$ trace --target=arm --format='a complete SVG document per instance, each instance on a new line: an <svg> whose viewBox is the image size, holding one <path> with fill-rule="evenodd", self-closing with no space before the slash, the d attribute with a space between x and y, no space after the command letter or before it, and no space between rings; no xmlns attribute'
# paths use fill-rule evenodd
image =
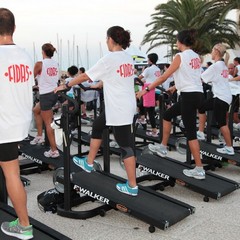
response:
<svg viewBox="0 0 240 240"><path fill-rule="evenodd" d="M103 86L103 82L101 80L96 84L94 84L90 86L90 88L95 89L101 89Z"/></svg>
<svg viewBox="0 0 240 240"><path fill-rule="evenodd" d="M238 76L237 76L233 78L229 79L229 81L240 81L240 75Z"/></svg>
<svg viewBox="0 0 240 240"><path fill-rule="evenodd" d="M158 78L152 83L147 87L148 90L145 89L137 93L137 98L139 98L143 95L147 93L149 91L153 89L157 86L162 84L165 81L179 68L181 61L181 59L179 55L177 55L174 59L172 63L166 71L165 71L163 75L162 75Z"/></svg>
<svg viewBox="0 0 240 240"><path fill-rule="evenodd" d="M60 87L55 88L54 92L57 93L55 92L60 91L66 89L68 87L70 88L75 85L79 84L85 81L89 80L89 78L87 74L86 73L82 73L84 74L81 74L76 77L70 81L67 85L67 86L65 84L58 86Z"/></svg>
<svg viewBox="0 0 240 240"><path fill-rule="evenodd" d="M34 78L41 73L42 69L42 62L36 62L36 64L34 66Z"/></svg>

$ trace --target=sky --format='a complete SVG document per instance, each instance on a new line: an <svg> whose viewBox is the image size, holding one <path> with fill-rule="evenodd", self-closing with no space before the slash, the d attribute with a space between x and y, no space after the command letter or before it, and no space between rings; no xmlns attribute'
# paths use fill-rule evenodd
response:
<svg viewBox="0 0 240 240"><path fill-rule="evenodd" d="M87 69L93 65L104 55L108 52L106 45L106 31L110 26L118 25L131 32L132 45L139 47L144 36L150 28L145 26L152 21L151 14L155 13L154 8L159 4L168 2L165 0L117 0L87 0L83 1L75 0L51 0L43 0L39 1L33 0L1 0L1 6L9 9L15 14L16 28L14 36L14 42L20 46L26 49L35 62L42 59L41 51L41 47L44 43L51 42L58 51L54 58L58 61L62 70L66 70L70 65L82 66ZM159 47L149 52L156 52L159 57L159 62L166 62L167 47ZM145 45L140 49L143 53L147 52L149 45Z"/></svg>

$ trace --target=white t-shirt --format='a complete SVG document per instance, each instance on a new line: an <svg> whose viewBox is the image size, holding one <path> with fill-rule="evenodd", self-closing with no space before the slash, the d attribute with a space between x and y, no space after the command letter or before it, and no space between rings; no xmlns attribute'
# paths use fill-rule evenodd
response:
<svg viewBox="0 0 240 240"><path fill-rule="evenodd" d="M203 89L201 79L201 72L202 70L201 65L201 61L198 54L193 51L193 50L189 49L184 51L176 54L180 56L181 62L179 67L173 74L174 79L176 88L179 92L203 92Z"/></svg>
<svg viewBox="0 0 240 240"><path fill-rule="evenodd" d="M73 98L74 96L74 91L72 86L69 91L66 92L67 95ZM70 82L73 78L74 77L69 77L65 79L65 83L66 83Z"/></svg>
<svg viewBox="0 0 240 240"><path fill-rule="evenodd" d="M59 78L59 71L58 64L55 60L47 58L42 60L42 69L41 73L37 76L37 78L39 89L39 94L44 94L48 93L53 92L57 85Z"/></svg>
<svg viewBox="0 0 240 240"><path fill-rule="evenodd" d="M33 65L32 61L27 53L21 48L15 45L0 45L0 106L0 144L4 143L8 143L20 141L27 137L30 125L32 118L33 96L32 88L34 84L34 80Z"/></svg>
<svg viewBox="0 0 240 240"><path fill-rule="evenodd" d="M103 82L104 101L105 105L106 119L106 124L109 126L120 126L125 125L132 124L134 115L136 112L136 99L134 89L134 65L132 57L124 51L117 51L115 52L111 52L102 58L90 69L86 73L91 80L102 80Z"/></svg>
<svg viewBox="0 0 240 240"><path fill-rule="evenodd" d="M206 83L212 82L212 89L214 96L212 97L216 97L229 104L231 103L232 99L232 95L229 84L228 79L228 71L227 67L223 61L217 61L217 62L213 64L207 69L203 72L201 76L203 81Z"/></svg>
<svg viewBox="0 0 240 240"><path fill-rule="evenodd" d="M93 101L93 100L98 98L99 96L99 92L96 90L86 90L88 91L81 90L81 100L84 102L88 102ZM82 85L84 85L86 87L90 87L92 85L97 84L95 83L83 82Z"/></svg>
<svg viewBox="0 0 240 240"><path fill-rule="evenodd" d="M143 76L145 81L147 82L145 83L149 83L149 84L155 81L161 74L160 69L155 65L151 65L151 66L146 68L141 75Z"/></svg>

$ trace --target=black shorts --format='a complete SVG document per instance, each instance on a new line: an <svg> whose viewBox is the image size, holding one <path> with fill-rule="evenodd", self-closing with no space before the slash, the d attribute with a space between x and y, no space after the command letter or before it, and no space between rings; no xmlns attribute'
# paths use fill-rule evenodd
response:
<svg viewBox="0 0 240 240"><path fill-rule="evenodd" d="M49 92L51 93L42 94L39 96L40 106L41 110L44 111L51 110L53 106L57 103L58 97L58 95L53 92Z"/></svg>
<svg viewBox="0 0 240 240"><path fill-rule="evenodd" d="M11 143L6 143L0 144L0 161L4 161L4 162L13 160L17 159L19 154L18 149L18 143L20 142L15 142Z"/></svg>

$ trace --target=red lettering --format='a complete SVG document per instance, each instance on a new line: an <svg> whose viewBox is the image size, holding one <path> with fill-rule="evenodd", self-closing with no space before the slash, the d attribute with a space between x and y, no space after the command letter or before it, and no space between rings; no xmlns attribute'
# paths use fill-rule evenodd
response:
<svg viewBox="0 0 240 240"><path fill-rule="evenodd" d="M191 59L190 65L191 65L193 69L199 69L201 66L201 62L199 58L193 58L195 59Z"/></svg>
<svg viewBox="0 0 240 240"><path fill-rule="evenodd" d="M124 64L120 66L118 71L116 72L119 72L120 76L126 78L124 77L129 77L133 75L134 74L134 70L132 64Z"/></svg>
<svg viewBox="0 0 240 240"><path fill-rule="evenodd" d="M228 70L223 70L222 72L222 76L225 78L228 78Z"/></svg>
<svg viewBox="0 0 240 240"><path fill-rule="evenodd" d="M160 71L156 71L154 75L157 77L160 77L161 75Z"/></svg>
<svg viewBox="0 0 240 240"><path fill-rule="evenodd" d="M8 72L4 75L7 76L8 76L10 82L19 83L28 81L30 76L32 73L33 72L29 71L29 66L22 64L18 65L12 65L8 67Z"/></svg>
<svg viewBox="0 0 240 240"><path fill-rule="evenodd" d="M58 70L57 72L57 68L53 68L55 67L51 68L48 68L47 70L47 74L50 76L57 76Z"/></svg>

